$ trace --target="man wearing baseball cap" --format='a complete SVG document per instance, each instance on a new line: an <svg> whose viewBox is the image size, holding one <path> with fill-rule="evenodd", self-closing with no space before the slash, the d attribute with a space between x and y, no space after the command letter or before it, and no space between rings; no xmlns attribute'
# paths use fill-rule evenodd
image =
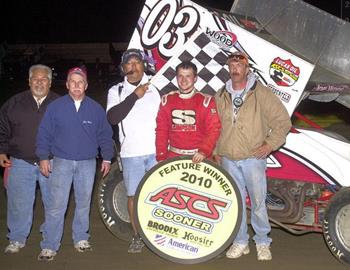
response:
<svg viewBox="0 0 350 270"><path fill-rule="evenodd" d="M64 218L71 188L73 184L76 208L72 228L72 234L74 246L78 252L84 252L92 249L89 240L89 218L92 188L93 188L96 166L96 156L100 153L103 158L101 169L103 176L107 175L110 169L110 162L114 155L112 136L112 130L107 120L104 110L101 105L85 95L88 85L86 70L80 67L74 67L68 71L66 86L69 94L55 100L48 107L40 125L38 133L36 154L40 159L40 170L43 175L49 178L49 203L45 210L46 232L41 243L42 250L38 257L39 260L49 261L53 259L59 248L63 232Z"/></svg>
<svg viewBox="0 0 350 270"><path fill-rule="evenodd" d="M128 200L128 210L134 235L130 243L128 250L129 253L141 253L144 244L138 233L136 228L133 208L134 196L137 188L144 174L156 164L155 153L155 138L156 118L160 102L160 96L157 89L152 85L149 84L149 77L145 73L148 63L144 53L138 49L129 49L122 54L120 67L121 71L124 76L124 80L111 88L108 93L107 106L107 115L109 122L113 125L118 125L119 131L119 139L121 147L120 153L123 169L123 177L127 192Z"/></svg>
<svg viewBox="0 0 350 270"><path fill-rule="evenodd" d="M139 49L129 49L123 53L121 60L121 65L126 65L124 64L128 63L131 58L136 58L140 61L144 61L144 57L142 53Z"/></svg>
<svg viewBox="0 0 350 270"><path fill-rule="evenodd" d="M227 62L230 79L222 89L218 91L215 97L218 111L222 125L222 130L214 154L214 159L226 169L236 182L240 190L243 204L243 211L241 227L232 245L225 255L229 258L235 259L250 252L248 244L249 238L246 214L246 189L250 197L251 207L251 224L255 233L253 239L256 245L258 260L272 260L270 244L273 240L267 236L271 231L265 202L267 189L266 176L266 158L273 151L277 150L285 141L286 136L291 126L291 122L287 110L271 90L263 85L254 74L250 71L248 57L244 52L238 51L228 56Z"/></svg>

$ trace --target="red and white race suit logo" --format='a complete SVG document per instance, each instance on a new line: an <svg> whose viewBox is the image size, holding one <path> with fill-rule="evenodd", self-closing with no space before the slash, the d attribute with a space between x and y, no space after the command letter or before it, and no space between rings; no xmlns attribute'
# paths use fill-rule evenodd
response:
<svg viewBox="0 0 350 270"><path fill-rule="evenodd" d="M171 114L172 120L172 130L176 131L177 130L182 131L186 130L187 131L195 131L196 129L196 112L193 110L173 110Z"/></svg>

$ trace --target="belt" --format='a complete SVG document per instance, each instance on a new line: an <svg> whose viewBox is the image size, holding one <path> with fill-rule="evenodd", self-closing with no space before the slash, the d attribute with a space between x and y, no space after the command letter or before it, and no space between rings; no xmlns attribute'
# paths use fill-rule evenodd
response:
<svg viewBox="0 0 350 270"><path fill-rule="evenodd" d="M193 155L198 152L198 149L181 149L171 146L169 148L170 152L171 151L178 154L183 155Z"/></svg>
<svg viewBox="0 0 350 270"><path fill-rule="evenodd" d="M23 160L32 165L37 166L39 165L39 161L32 159L23 159Z"/></svg>

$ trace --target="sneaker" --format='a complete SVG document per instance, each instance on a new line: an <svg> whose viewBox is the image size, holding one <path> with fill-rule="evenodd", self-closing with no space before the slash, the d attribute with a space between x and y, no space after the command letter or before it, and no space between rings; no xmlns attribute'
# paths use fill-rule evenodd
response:
<svg viewBox="0 0 350 270"><path fill-rule="evenodd" d="M246 245L242 244L233 243L229 250L226 253L226 257L228 258L235 259L241 257L242 255L246 255L250 253L249 247L246 243Z"/></svg>
<svg viewBox="0 0 350 270"><path fill-rule="evenodd" d="M51 261L53 260L55 255L57 254L56 251L49 249L42 249L39 255L38 256L38 260L41 261Z"/></svg>
<svg viewBox="0 0 350 270"><path fill-rule="evenodd" d="M7 253L18 253L20 250L22 248L26 245L22 243L17 241L10 241L9 245L6 247L4 252Z"/></svg>
<svg viewBox="0 0 350 270"><path fill-rule="evenodd" d="M272 260L272 255L270 250L270 246L268 245L258 245L256 246L257 250L257 259L261 261L270 260Z"/></svg>
<svg viewBox="0 0 350 270"><path fill-rule="evenodd" d="M79 241L74 245L75 249L79 252L92 251L92 247L90 243L86 240L81 240Z"/></svg>
<svg viewBox="0 0 350 270"><path fill-rule="evenodd" d="M132 239L128 249L128 253L141 253L142 249L144 246L144 244L142 240L139 235L134 235Z"/></svg>

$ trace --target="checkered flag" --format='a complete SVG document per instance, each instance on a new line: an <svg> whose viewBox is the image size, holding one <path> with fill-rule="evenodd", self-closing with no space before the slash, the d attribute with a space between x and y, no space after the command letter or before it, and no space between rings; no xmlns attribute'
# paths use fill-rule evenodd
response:
<svg viewBox="0 0 350 270"><path fill-rule="evenodd" d="M182 51L172 57L158 72L151 80L151 83L159 90L162 95L174 90L178 89L175 69L177 65L184 61L190 61L196 65L198 70L198 79L195 85L196 89L204 93L212 95L222 87L229 79L229 74L225 64L227 59L228 53L224 51L216 44L209 39L202 31L197 31L185 44Z"/></svg>

